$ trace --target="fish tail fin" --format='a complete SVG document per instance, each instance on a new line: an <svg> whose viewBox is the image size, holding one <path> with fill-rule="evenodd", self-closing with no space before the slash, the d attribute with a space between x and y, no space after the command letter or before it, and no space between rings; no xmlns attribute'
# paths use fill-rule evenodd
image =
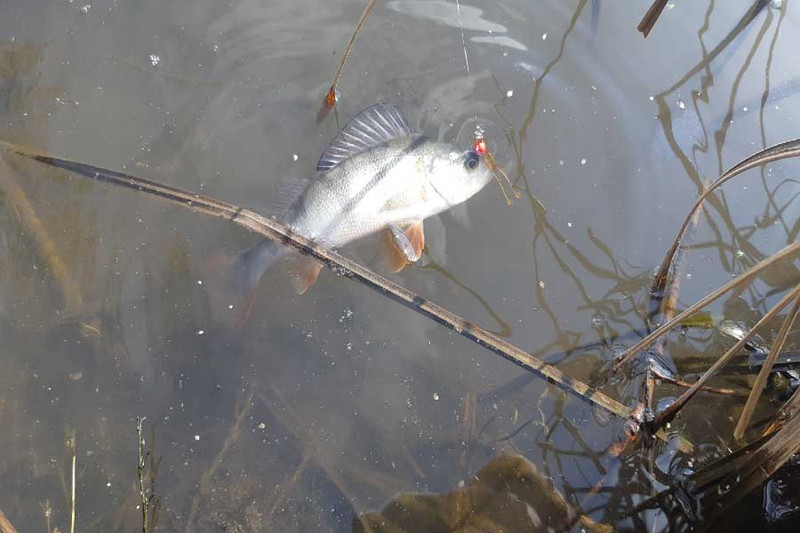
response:
<svg viewBox="0 0 800 533"><path fill-rule="evenodd" d="M285 255L284 247L268 239L264 239L252 248L238 255L230 265L227 274L229 285L239 296L248 294L256 288L263 274Z"/></svg>
<svg viewBox="0 0 800 533"><path fill-rule="evenodd" d="M223 298L240 309L239 320L240 327L246 322L253 305L258 284L263 274L283 257L286 253L283 247L268 239L264 239L250 249L240 254L223 254L211 257L206 263L206 268L219 282L224 294Z"/></svg>

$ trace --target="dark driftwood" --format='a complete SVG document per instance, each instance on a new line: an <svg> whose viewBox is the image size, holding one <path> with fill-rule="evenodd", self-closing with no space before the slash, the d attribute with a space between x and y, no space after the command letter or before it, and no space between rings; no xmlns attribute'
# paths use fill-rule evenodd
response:
<svg viewBox="0 0 800 533"><path fill-rule="evenodd" d="M562 389L610 413L623 418L629 418L631 413L629 408L583 382L570 377L555 367L544 362L505 340L438 305L387 279L359 264L317 244L298 234L276 221L239 206L157 183L153 181L90 165L58 158L13 144L0 142L7 149L25 157L101 182L109 183L136 191L145 193L196 212L228 220L305 255L312 257L342 276L354 279L381 294L455 331L464 337L488 349L519 366L538 375Z"/></svg>
<svg viewBox="0 0 800 533"><path fill-rule="evenodd" d="M647 37L657 21L667 4L667 0L655 0L637 26L637 30L642 33L645 38Z"/></svg>

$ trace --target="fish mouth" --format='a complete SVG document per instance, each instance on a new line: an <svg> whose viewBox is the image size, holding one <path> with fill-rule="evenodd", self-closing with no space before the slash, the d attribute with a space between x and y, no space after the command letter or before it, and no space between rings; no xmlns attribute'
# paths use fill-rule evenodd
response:
<svg viewBox="0 0 800 533"><path fill-rule="evenodd" d="M514 205L511 196L519 200L522 196L521 192L514 186L507 173L496 160L485 139L482 137L477 137L473 145L472 151L481 157L491 172L503 195L508 206ZM506 190L507 186L508 192Z"/></svg>

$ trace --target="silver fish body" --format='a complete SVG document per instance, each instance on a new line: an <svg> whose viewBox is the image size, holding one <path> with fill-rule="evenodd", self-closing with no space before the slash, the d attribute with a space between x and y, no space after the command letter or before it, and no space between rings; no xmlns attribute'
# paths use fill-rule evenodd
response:
<svg viewBox="0 0 800 533"><path fill-rule="evenodd" d="M394 106L378 104L357 115L320 158L317 175L278 219L298 233L328 248L337 248L396 224L418 223L468 199L484 187L492 179L492 173L484 159L471 151L461 151L451 144L434 141L413 132ZM285 254L284 249L266 240L241 256L236 265L237 284L241 290L250 291L257 283L261 276L274 262Z"/></svg>
<svg viewBox="0 0 800 533"><path fill-rule="evenodd" d="M472 188L466 180L459 184L459 174L464 174L464 155L449 144L434 142L422 136L412 136L392 140L354 156L319 176L308 187L282 218L285 223L301 234L325 246L335 248L381 230L393 223L421 220L439 213L465 200L486 183L489 176L479 177ZM470 173L481 172L477 169Z"/></svg>

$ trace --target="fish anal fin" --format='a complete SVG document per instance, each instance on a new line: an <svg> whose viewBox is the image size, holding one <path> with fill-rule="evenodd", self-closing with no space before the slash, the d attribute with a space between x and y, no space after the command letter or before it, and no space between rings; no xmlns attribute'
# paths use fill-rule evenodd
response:
<svg viewBox="0 0 800 533"><path fill-rule="evenodd" d="M302 295L316 282L323 265L315 260L305 256L298 256L289 260L287 268L291 282L297 294Z"/></svg>
<svg viewBox="0 0 800 533"><path fill-rule="evenodd" d="M387 252L391 269L395 272L401 271L407 264L415 262L420 259L425 244L423 224L422 221L414 221L389 225L386 231Z"/></svg>

